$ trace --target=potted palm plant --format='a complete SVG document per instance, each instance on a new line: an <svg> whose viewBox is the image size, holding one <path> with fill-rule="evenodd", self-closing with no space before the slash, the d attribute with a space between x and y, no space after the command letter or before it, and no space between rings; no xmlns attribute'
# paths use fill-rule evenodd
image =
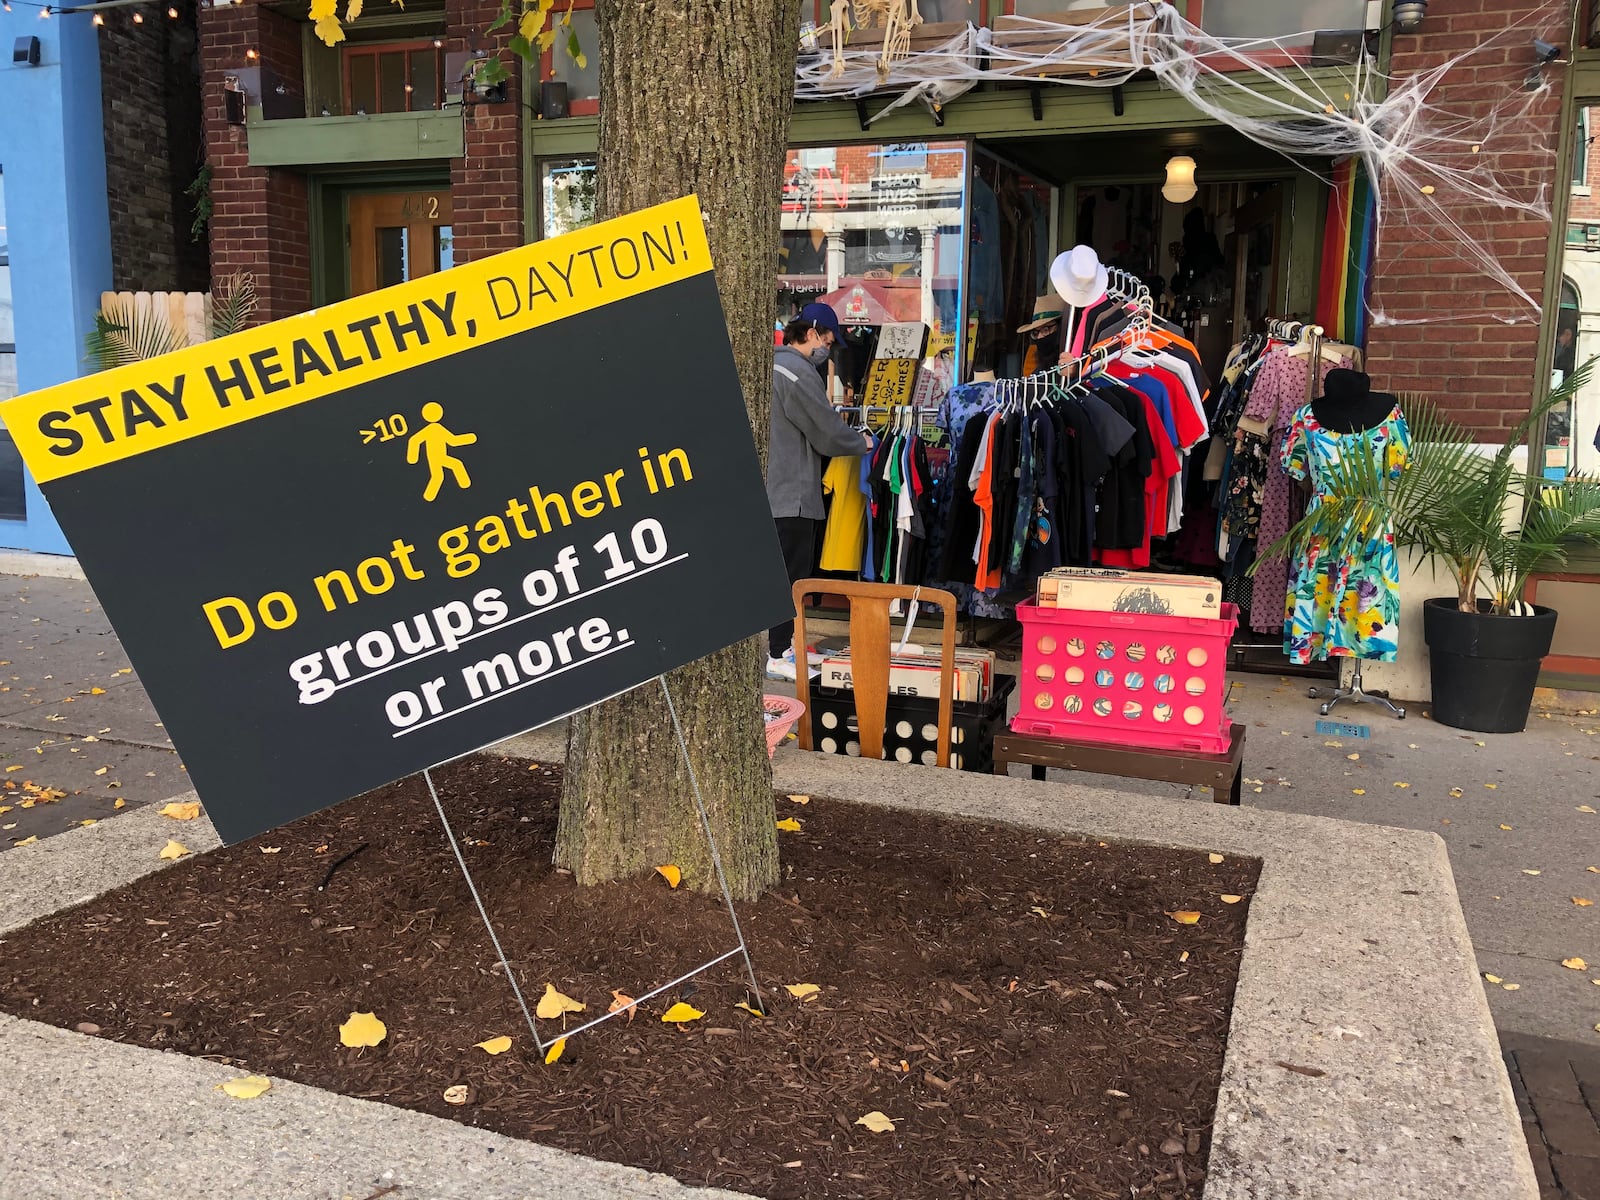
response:
<svg viewBox="0 0 1600 1200"><path fill-rule="evenodd" d="M1558 483L1545 480L1533 464L1519 465L1516 454L1551 411L1566 404L1589 380L1592 362L1570 376L1508 434L1504 445L1489 455L1473 433L1418 396L1402 400L1413 442L1407 469L1388 473L1369 455L1352 455L1331 468L1322 482L1325 496L1268 554L1289 552L1308 538L1321 538L1335 554L1354 553L1375 529L1390 528L1397 548L1413 548L1436 574L1441 566L1455 584L1455 594L1423 603L1423 632L1430 649L1433 718L1440 723L1481 732L1516 732L1525 728L1542 659L1550 650L1557 617L1555 610L1523 601L1526 585L1534 571L1560 569L1574 543L1600 540L1600 478L1578 474Z"/></svg>

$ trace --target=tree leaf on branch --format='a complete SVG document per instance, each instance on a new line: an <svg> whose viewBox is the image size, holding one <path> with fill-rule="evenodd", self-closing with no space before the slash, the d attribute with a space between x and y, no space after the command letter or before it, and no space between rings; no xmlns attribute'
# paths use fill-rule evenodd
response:
<svg viewBox="0 0 1600 1200"><path fill-rule="evenodd" d="M487 27L487 32L492 33L510 24L513 18L513 13L509 0L501 0L501 6L495 18Z"/></svg>

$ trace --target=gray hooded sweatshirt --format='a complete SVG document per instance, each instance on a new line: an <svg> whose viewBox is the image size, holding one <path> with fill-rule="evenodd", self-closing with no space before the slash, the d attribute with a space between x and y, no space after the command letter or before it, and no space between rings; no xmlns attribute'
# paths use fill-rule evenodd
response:
<svg viewBox="0 0 1600 1200"><path fill-rule="evenodd" d="M768 463L766 485L773 517L803 517L821 520L825 515L821 486L821 457L858 456L866 452L863 436L843 421L828 404L823 383L815 366L799 351L787 346L778 349L775 354Z"/></svg>

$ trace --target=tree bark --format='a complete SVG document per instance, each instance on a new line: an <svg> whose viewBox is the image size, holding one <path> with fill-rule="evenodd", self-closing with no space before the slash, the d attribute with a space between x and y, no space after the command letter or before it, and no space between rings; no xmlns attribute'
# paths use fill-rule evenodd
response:
<svg viewBox="0 0 1600 1200"><path fill-rule="evenodd" d="M792 105L800 0L596 0L601 99L598 214L603 219L696 192L704 212L731 344L755 440L764 462L770 401L782 172ZM717 885L686 771L659 685L649 684L572 719L555 859L585 884L631 876L668 863L679 866L687 886L713 891ZM668 679L733 894L751 899L777 880L778 862L774 807L760 704L765 648L752 638L675 672ZM626 330L644 352L672 351L671 329ZM717 596L705 597L705 620L716 622ZM693 371L693 362L667 368Z"/></svg>

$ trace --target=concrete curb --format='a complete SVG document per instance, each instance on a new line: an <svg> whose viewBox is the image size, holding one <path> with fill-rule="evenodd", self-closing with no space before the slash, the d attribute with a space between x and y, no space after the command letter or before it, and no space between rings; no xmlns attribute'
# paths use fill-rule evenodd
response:
<svg viewBox="0 0 1600 1200"><path fill-rule="evenodd" d="M930 772L786 750L774 762L777 787L870 803L1014 822L1059 832L1260 857L1264 866L1251 913L1219 1101L1206 1200L1431 1200L1456 1195L1535 1200L1538 1190L1442 844L1431 834L1270 812L1150 799L1100 789L944 772ZM231 1195L343 1197L399 1182L410 1195L466 1200L513 1198L732 1197L425 1116L284 1082L257 1102L229 1102L213 1088L236 1072L206 1061L125 1046L7 1017L0 1019L0 1085L30 1119L15 1123L0 1153L0 1196L158 1200ZM0 879L12 900L0 933L154 870L173 823L143 809L0 856ZM557 738L543 734L495 749L553 759ZM205 820L186 823L180 840L197 850L217 844ZM1423 969L1434 986L1420 996L1414 982ZM1281 1062L1325 1073L1317 1077L1284 1069Z"/></svg>
<svg viewBox="0 0 1600 1200"><path fill-rule="evenodd" d="M87 578L75 557L22 551L0 550L0 575L10 575L28 577L38 576L82 580Z"/></svg>

